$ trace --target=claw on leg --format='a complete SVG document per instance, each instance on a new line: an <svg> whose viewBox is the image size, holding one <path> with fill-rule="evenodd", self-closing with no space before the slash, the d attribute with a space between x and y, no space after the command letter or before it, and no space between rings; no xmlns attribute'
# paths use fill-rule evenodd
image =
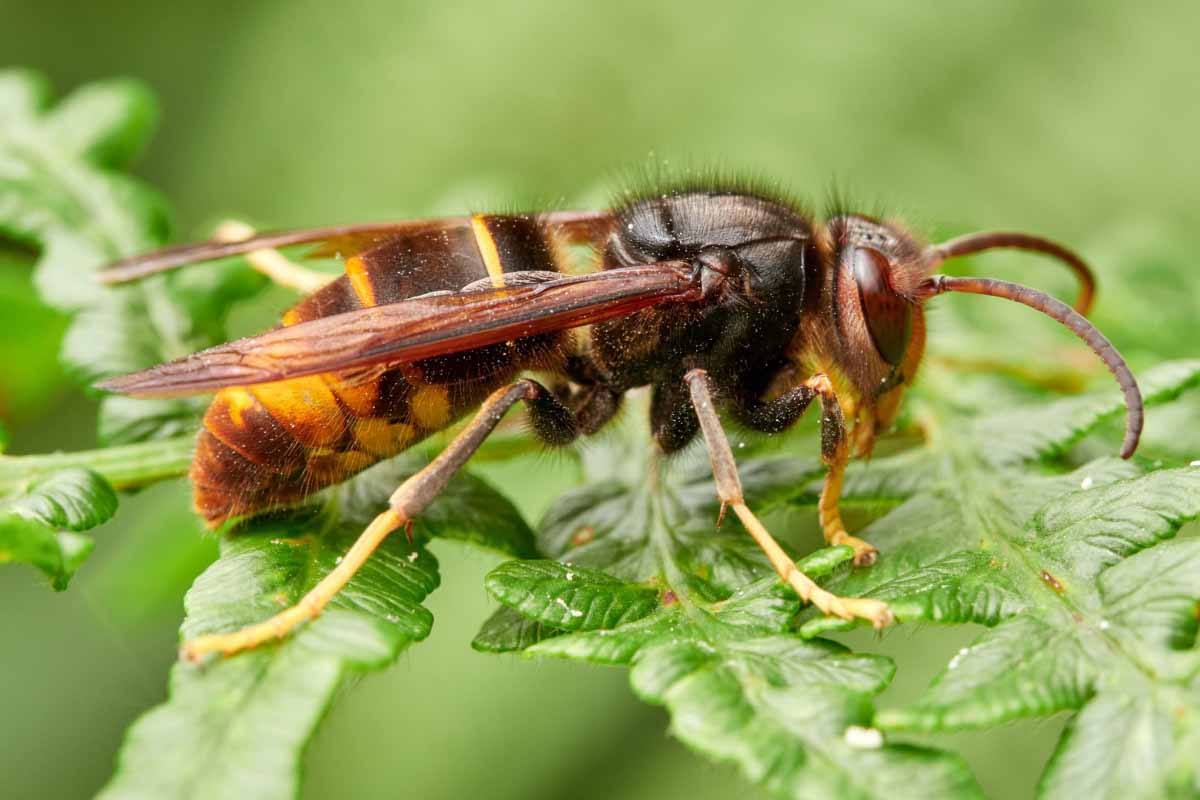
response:
<svg viewBox="0 0 1200 800"><path fill-rule="evenodd" d="M523 379L493 393L482 405L474 418L436 458L402 483L389 500L389 508L372 521L334 568L295 605L260 623L229 633L206 635L188 641L181 647L181 658L194 662L210 654L230 655L284 637L299 625L318 616L332 599L351 579L389 534L403 526L411 540L411 522L444 490L451 478L476 451L510 408L518 402L525 401L534 409L545 408L552 400L548 390L531 380ZM556 408L546 411L553 419L561 419L561 413Z"/></svg>
<svg viewBox="0 0 1200 800"><path fill-rule="evenodd" d="M397 512L391 508L376 517L336 566L296 604L265 621L229 633L205 635L185 642L181 649L181 657L185 660L195 662L210 654L217 653L227 656L284 637L299 625L318 616L332 599L347 583L389 534L407 521Z"/></svg>
<svg viewBox="0 0 1200 800"><path fill-rule="evenodd" d="M732 507L744 526L766 554L780 577L792 587L803 601L811 603L827 615L848 619L860 618L869 622L878 630L895 621L887 603L869 598L846 598L835 595L820 587L809 577L797 569L795 565L749 508L742 503L733 503Z"/></svg>
<svg viewBox="0 0 1200 800"><path fill-rule="evenodd" d="M854 557L853 562L855 567L864 567L873 565L876 561L878 556L878 550L871 544L842 530L837 530L831 535L826 535L826 540L831 546L848 545L854 549Z"/></svg>
<svg viewBox="0 0 1200 800"><path fill-rule="evenodd" d="M868 542L848 533L843 525L838 508L838 501L845 465L845 461L829 465L831 466L822 490L818 505L820 520L825 541L829 546L848 545L854 549L854 566L861 567L873 565L878 558L878 550Z"/></svg>
<svg viewBox="0 0 1200 800"><path fill-rule="evenodd" d="M877 560L878 550L871 544L846 532L838 507L846 466L849 459L849 446L843 416L831 384L826 376L818 374L805 383L821 395L823 416L822 427L822 457L829 469L818 503L819 518L825 540L830 546L849 545L854 549L854 565L858 567L870 566Z"/></svg>

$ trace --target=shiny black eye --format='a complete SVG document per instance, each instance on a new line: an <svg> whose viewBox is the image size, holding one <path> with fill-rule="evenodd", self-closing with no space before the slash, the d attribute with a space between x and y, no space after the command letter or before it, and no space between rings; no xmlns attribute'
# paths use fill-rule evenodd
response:
<svg viewBox="0 0 1200 800"><path fill-rule="evenodd" d="M900 365L911 337L913 316L911 304L895 292L890 281L890 265L883 253L869 247L856 247L852 255L852 267L866 323L873 342L883 360L894 367Z"/></svg>

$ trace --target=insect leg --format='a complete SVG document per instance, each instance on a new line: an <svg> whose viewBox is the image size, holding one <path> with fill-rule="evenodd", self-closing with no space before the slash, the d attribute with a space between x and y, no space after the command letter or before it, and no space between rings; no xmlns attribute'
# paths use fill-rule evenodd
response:
<svg viewBox="0 0 1200 800"><path fill-rule="evenodd" d="M261 249L248 252L243 257L256 270L263 274L275 283L305 294L310 294L334 279L336 275L327 275L301 266L289 259L277 250L271 249ZM245 223L237 221L226 221L217 227L212 238L218 242L238 242L255 236L255 229Z"/></svg>
<svg viewBox="0 0 1200 800"><path fill-rule="evenodd" d="M589 357L573 355L566 358L565 373L576 386L564 392L562 399L575 415L579 435L591 435L613 418L619 409L623 395L609 387L606 377Z"/></svg>
<svg viewBox="0 0 1200 800"><path fill-rule="evenodd" d="M781 578L794 589L801 599L814 605L825 613L846 619L861 618L869 621L878 629L892 622L893 617L886 603L868 598L843 598L824 590L800 571L745 503L735 461L715 408L708 376L703 370L695 369L687 373L685 378L704 439L708 448L715 481L722 508L731 507L747 530L764 552Z"/></svg>
<svg viewBox="0 0 1200 800"><path fill-rule="evenodd" d="M845 532L838 509L838 500L850 449L847 439L843 415L827 376L816 375L770 402L752 402L744 399L734 405L733 412L738 420L752 429L774 434L787 429L801 417L813 400L819 396L822 400L822 458L830 469L819 500L819 512L823 533L827 542L832 545L849 545L855 549L855 565L864 566L873 563L878 551L868 543Z"/></svg>
<svg viewBox="0 0 1200 800"><path fill-rule="evenodd" d="M693 441L699 429L699 423L686 387L683 382L667 382L656 384L653 389L650 413L652 435L664 453L675 453Z"/></svg>
<svg viewBox="0 0 1200 800"><path fill-rule="evenodd" d="M744 399L735 403L732 410L736 419L753 430L768 433L779 433L789 428L796 423L819 393L806 384L801 384L775 399L767 402L755 401Z"/></svg>
<svg viewBox="0 0 1200 800"><path fill-rule="evenodd" d="M536 433L555 443L569 442L574 429L574 419L543 386L531 380L521 380L490 395L472 420L439 455L426 466L403 482L390 498L389 507L372 521L335 567L295 605L267 620L230 633L206 635L186 642L180 651L184 659L195 661L210 653L229 655L283 637L297 626L318 616L334 596L343 588L390 533L407 525L437 497L453 476L477 450L508 410L519 401L525 401L530 407Z"/></svg>
<svg viewBox="0 0 1200 800"><path fill-rule="evenodd" d="M841 519L838 504L850 451L843 414L831 383L825 374L816 374L802 384L821 396L822 405L821 436L822 459L829 469L818 502L819 519L826 542L831 545L850 545L855 551L854 562L856 566L869 566L875 562L878 552L876 548L863 540L848 533Z"/></svg>
<svg viewBox="0 0 1200 800"><path fill-rule="evenodd" d="M615 416L620 407L622 396L603 385L580 387L567 398L567 404L573 411L579 435L592 435Z"/></svg>

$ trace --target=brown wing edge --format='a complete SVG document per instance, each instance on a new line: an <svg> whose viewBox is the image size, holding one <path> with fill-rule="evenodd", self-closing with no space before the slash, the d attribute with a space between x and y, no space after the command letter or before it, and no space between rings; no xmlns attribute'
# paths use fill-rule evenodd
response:
<svg viewBox="0 0 1200 800"><path fill-rule="evenodd" d="M312 254L320 257L355 254L351 252L334 252L329 243L352 242L359 248L381 243L393 237L456 225L469 225L469 217L462 216L403 221L362 223L263 233L240 241L226 242L213 240L169 247L114 262L96 273L96 280L105 285L122 284L187 265L239 255L257 250L288 247L305 244L325 244ZM560 211L537 215L547 225L560 227L569 239L581 242L593 241L605 230L612 215L607 211Z"/></svg>
<svg viewBox="0 0 1200 800"><path fill-rule="evenodd" d="M684 262L668 262L548 280L534 284L415 298L311 320L222 345L156 367L99 382L96 388L141 397L174 397L380 364L404 363L594 323L664 303L700 301L704 295L690 265Z"/></svg>

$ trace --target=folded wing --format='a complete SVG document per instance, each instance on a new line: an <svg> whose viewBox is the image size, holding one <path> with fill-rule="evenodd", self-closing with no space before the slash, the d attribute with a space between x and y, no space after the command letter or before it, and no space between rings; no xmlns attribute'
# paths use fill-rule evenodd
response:
<svg viewBox="0 0 1200 800"><path fill-rule="evenodd" d="M555 273L539 273L534 283L418 297L311 320L207 349L191 356L97 384L98 388L135 396L172 397L373 365L409 362L598 322L664 303L700 301L701 289L686 262L666 262L644 266L609 270L577 277L563 277Z"/></svg>

